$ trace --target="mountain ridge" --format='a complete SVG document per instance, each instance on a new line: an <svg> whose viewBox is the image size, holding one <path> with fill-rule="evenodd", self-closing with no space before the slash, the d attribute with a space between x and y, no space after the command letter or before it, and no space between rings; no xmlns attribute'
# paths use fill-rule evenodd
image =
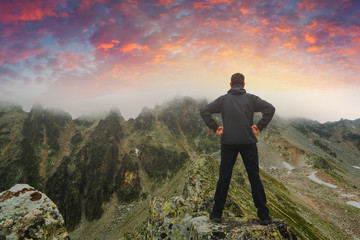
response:
<svg viewBox="0 0 360 240"><path fill-rule="evenodd" d="M182 185L188 170L201 154L209 155L219 162L219 139L211 130L207 129L197 111L208 102L189 98L181 98L153 108L144 108L137 118L125 120L117 109L112 109L107 116L94 118L85 117L74 119L67 113L37 106L28 113L24 112L19 106L12 107L0 106L0 149L1 153L0 170L2 178L1 189L6 189L19 182L26 182L46 193L58 206L63 215L68 228L72 231L104 220L104 226L111 226L103 218L113 219L113 213L108 211L119 206L134 205L133 210L121 216L128 216L128 220L114 227L113 236L124 235L124 229L130 229L129 224L135 217L131 212L146 216L146 203L154 194L166 196L178 193L182 188L174 185ZM360 201L358 191L359 170L353 166L360 166L360 149L358 148L360 139L360 120L344 120L322 124L313 120L289 119L285 120L275 116L272 122L258 137L261 172L267 193L270 188L269 198L271 211L278 217L286 219L295 232L307 239L315 231L331 236L323 238L335 239L340 236L360 236L359 232L354 227L359 221L357 208L347 205L346 201ZM249 191L237 184L248 184L240 159L237 168L241 175L235 175L230 192L239 203L246 215L252 216L253 207L248 198ZM341 192L337 192L307 178L316 171L315 176L342 189ZM332 206L329 213L324 213L318 208ZM81 236L93 235L89 229L79 234ZM344 227L339 223L340 219L349 225ZM354 195L353 197L345 197L341 194ZM303 219L304 225L295 219ZM221 121L220 116L216 116L217 121ZM332 198L324 200L329 194ZM131 225L140 224L139 220ZM216 179L216 170L212 176ZM306 226L310 222L314 227ZM347 209L344 214L340 209Z"/></svg>

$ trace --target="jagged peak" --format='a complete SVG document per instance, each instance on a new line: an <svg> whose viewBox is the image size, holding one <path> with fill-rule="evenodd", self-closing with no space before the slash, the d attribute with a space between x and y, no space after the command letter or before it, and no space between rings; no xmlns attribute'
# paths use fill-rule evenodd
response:
<svg viewBox="0 0 360 240"><path fill-rule="evenodd" d="M42 104L38 103L36 103L32 105L30 112L38 112L43 111L45 110Z"/></svg>
<svg viewBox="0 0 360 240"><path fill-rule="evenodd" d="M139 115L139 117L144 115L153 114L154 110L154 109L149 108L148 106L144 106L141 111Z"/></svg>
<svg viewBox="0 0 360 240"><path fill-rule="evenodd" d="M123 117L120 110L116 107L112 107L109 112L109 115L107 116L115 116L120 119L123 120L125 119Z"/></svg>
<svg viewBox="0 0 360 240"><path fill-rule="evenodd" d="M60 108L55 108L51 107L47 108L44 108L42 104L38 103L36 103L31 107L30 114L33 115L44 114L48 114L57 117L61 117L66 118L70 120L72 119L72 116L67 112Z"/></svg>

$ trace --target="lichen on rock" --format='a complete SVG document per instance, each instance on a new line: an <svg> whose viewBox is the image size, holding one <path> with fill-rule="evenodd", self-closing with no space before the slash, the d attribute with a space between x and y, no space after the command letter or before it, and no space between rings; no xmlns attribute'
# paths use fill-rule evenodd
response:
<svg viewBox="0 0 360 240"><path fill-rule="evenodd" d="M142 231L137 237L143 239L297 239L297 237L287 224L280 220L276 219L268 226L260 226L258 219L252 219L236 217L224 217L222 223L218 224L213 222L209 219L209 215L207 211L201 211L197 201L189 200L179 196L168 198L154 198L151 203L150 210L150 216Z"/></svg>
<svg viewBox="0 0 360 240"><path fill-rule="evenodd" d="M70 239L66 229L63 218L55 204L45 194L38 191L32 187L26 184L17 184L10 189L1 193L0 196L0 239L59 239L57 240Z"/></svg>

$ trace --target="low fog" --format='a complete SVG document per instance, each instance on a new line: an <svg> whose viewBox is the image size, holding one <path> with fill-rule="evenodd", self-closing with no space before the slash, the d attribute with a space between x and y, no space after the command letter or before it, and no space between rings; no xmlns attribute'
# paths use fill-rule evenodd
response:
<svg viewBox="0 0 360 240"><path fill-rule="evenodd" d="M122 115L126 120L130 118L136 118L144 107L154 108L158 104L160 105L175 98L187 96L197 99L206 99L210 102L230 89L225 85L220 89L208 88L205 90L199 87L179 86L174 87L166 86L159 88L133 90L129 90L115 94L82 97L72 96L67 96L60 93L53 96L39 97L29 96L24 94L15 98L6 99L2 98L1 101L13 102L22 106L24 110L28 112L34 104L40 104L45 108L59 108L70 114L74 119L83 116L99 116L107 114L111 108L119 109ZM352 120L360 118L360 111L358 105L360 101L360 94L359 90L352 90L346 89L346 91L336 90L319 90L307 91L301 90L271 92L259 91L245 87L248 92L254 94L271 103L276 107L276 114L281 117L286 118L294 118L299 117L318 121L322 123L329 121L337 121L343 118Z"/></svg>

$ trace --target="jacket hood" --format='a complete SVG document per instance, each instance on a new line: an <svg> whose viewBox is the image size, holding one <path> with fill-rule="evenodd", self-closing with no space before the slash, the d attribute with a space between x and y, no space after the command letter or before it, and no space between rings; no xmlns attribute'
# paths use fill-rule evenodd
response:
<svg viewBox="0 0 360 240"><path fill-rule="evenodd" d="M246 90L239 84L235 84L237 85L233 85L232 87L228 92L228 93L233 94L242 94L246 93Z"/></svg>

